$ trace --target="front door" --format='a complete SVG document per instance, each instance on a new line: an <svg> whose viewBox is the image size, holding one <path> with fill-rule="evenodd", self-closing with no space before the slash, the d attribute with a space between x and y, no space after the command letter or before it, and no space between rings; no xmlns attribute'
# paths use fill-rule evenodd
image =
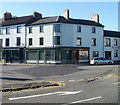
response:
<svg viewBox="0 0 120 105"><path fill-rule="evenodd" d="M110 59L111 61L111 51L105 51L105 57L106 59Z"/></svg>

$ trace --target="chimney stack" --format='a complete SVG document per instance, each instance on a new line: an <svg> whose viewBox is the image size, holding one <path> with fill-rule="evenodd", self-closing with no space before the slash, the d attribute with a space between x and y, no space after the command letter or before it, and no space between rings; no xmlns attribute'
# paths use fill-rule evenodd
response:
<svg viewBox="0 0 120 105"><path fill-rule="evenodd" d="M69 19L69 10L67 9L65 10L64 11L64 17L67 19Z"/></svg>
<svg viewBox="0 0 120 105"><path fill-rule="evenodd" d="M42 14L38 13L39 12L34 12L33 15L33 17L40 18L42 18Z"/></svg>
<svg viewBox="0 0 120 105"><path fill-rule="evenodd" d="M8 12L7 12L5 13L4 14L4 21L8 20L12 18L12 14Z"/></svg>
<svg viewBox="0 0 120 105"><path fill-rule="evenodd" d="M99 15L97 14L93 14L92 16L92 20L98 23L99 23Z"/></svg>

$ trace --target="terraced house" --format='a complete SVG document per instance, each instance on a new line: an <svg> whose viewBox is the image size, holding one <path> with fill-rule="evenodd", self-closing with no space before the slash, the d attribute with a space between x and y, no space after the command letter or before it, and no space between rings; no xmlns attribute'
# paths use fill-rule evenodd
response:
<svg viewBox="0 0 120 105"><path fill-rule="evenodd" d="M99 15L95 13L92 17L92 20L75 19L71 18L70 19L69 11L68 9L64 11L64 16L42 17L43 16L39 13L35 12L30 16L16 17L12 17L5 19L5 15L3 20L2 22L2 26L0 29L0 34L1 32L0 39L2 40L3 48L3 55L6 59L7 62L13 62L15 57L16 59L22 62L33 63L73 63L88 62L94 57L104 57L115 60L120 60L120 53L119 49L120 37L120 33L111 31L113 36L116 38L116 37L113 33L117 33L117 46L117 50L111 49L111 56L109 53L110 48L106 48L105 43L108 43L104 40L110 35L112 39L111 34L106 34L108 33L108 31L104 31L104 27L103 25L99 23ZM114 58L115 52L117 52L117 58Z"/></svg>

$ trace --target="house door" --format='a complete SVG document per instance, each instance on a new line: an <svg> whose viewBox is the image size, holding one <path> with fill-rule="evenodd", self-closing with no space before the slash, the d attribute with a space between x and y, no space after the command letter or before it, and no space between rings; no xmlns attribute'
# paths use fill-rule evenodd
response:
<svg viewBox="0 0 120 105"><path fill-rule="evenodd" d="M105 58L107 59L111 59L111 51L105 51Z"/></svg>

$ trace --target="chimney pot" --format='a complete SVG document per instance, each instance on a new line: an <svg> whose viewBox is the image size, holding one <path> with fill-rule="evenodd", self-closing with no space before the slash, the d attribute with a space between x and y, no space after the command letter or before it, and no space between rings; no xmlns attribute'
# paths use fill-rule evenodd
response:
<svg viewBox="0 0 120 105"><path fill-rule="evenodd" d="M5 13L4 14L4 21L8 20L12 18L12 14L8 12L7 12Z"/></svg>
<svg viewBox="0 0 120 105"><path fill-rule="evenodd" d="M93 14L92 16L92 20L98 23L99 23L99 15L97 14Z"/></svg>
<svg viewBox="0 0 120 105"><path fill-rule="evenodd" d="M42 18L42 14L38 13L39 12L34 12L33 15L33 17L40 18Z"/></svg>
<svg viewBox="0 0 120 105"><path fill-rule="evenodd" d="M67 19L69 19L69 10L67 9L65 10L64 11L64 17Z"/></svg>

